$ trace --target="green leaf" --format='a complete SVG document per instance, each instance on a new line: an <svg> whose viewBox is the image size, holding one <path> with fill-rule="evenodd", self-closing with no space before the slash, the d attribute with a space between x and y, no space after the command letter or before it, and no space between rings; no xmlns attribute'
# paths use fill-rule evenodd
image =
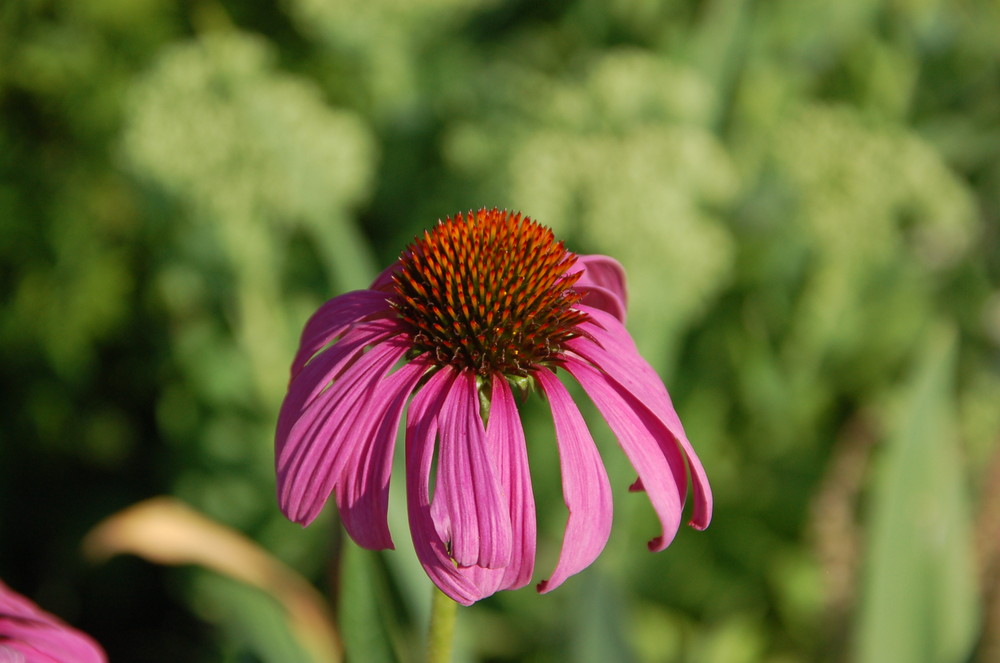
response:
<svg viewBox="0 0 1000 663"><path fill-rule="evenodd" d="M361 549L350 541L345 541L342 550L340 599L338 609L341 631L345 646L347 660L371 663L398 663L392 645L393 640L388 623L389 616L379 603L389 600L383 581L378 575L374 562L375 553Z"/></svg>
<svg viewBox="0 0 1000 663"><path fill-rule="evenodd" d="M272 596L257 588L209 570L194 567L191 571L192 576L191 591L194 608L202 618L214 624L226 635L235 656L250 651L263 663L315 663L289 630L287 616L283 608Z"/></svg>
<svg viewBox="0 0 1000 663"><path fill-rule="evenodd" d="M884 458L885 463L875 489L869 546L856 644L859 663L883 663L890 661L941 663L967 660L979 619L970 523L970 507L958 446L953 383L956 360L956 338L951 328L940 328L931 334L904 398Z"/></svg>
<svg viewBox="0 0 1000 663"><path fill-rule="evenodd" d="M598 568L591 569L580 577L580 599L573 610L570 646L571 655L570 659L579 663L594 663L610 661L629 663L635 660L627 640L625 625L629 619L629 606L613 579L602 574Z"/></svg>

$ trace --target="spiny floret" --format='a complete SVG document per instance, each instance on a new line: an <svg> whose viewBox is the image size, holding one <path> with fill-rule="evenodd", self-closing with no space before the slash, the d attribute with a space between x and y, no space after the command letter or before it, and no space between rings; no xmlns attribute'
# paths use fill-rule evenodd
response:
<svg viewBox="0 0 1000 663"><path fill-rule="evenodd" d="M438 362L485 375L525 376L535 366L551 364L567 341L582 334L575 328L589 316L572 308L582 296L572 289L580 273L568 273L577 258L555 239L551 231L521 214L483 208L474 214L450 216L415 240L400 256L401 269L394 275L396 299L392 302L404 322L410 326L416 353L431 352Z"/></svg>

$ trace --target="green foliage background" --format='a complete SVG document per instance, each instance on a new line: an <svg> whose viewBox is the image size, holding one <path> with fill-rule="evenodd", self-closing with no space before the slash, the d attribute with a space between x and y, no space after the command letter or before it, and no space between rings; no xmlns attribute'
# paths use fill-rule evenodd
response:
<svg viewBox="0 0 1000 663"><path fill-rule="evenodd" d="M626 493L633 475L606 428L590 416L617 493L615 531L600 561L553 594L503 593L461 612L458 659L473 661L795 662L994 661L1000 654L1000 68L1000 6L992 0L849 0L833 3L793 0L263 0L7 0L0 10L0 578L101 640L114 661L288 661L298 650L267 596L197 567L164 569L131 556L91 565L80 557L80 539L100 519L152 495L171 494L250 538L317 584L334 604L350 661L419 661L429 587L411 555L401 494L390 513L398 552L359 552L339 533L332 508L308 531L285 522L275 506L271 435L301 324L324 299L367 284L415 234L445 215L489 205L517 209L552 227L573 251L614 255L630 278L629 330L665 381L714 484L717 512L708 532L683 531L665 554L645 552L656 522L644 497ZM525 412L539 514L539 579L553 567L565 518L549 415L535 398Z"/></svg>

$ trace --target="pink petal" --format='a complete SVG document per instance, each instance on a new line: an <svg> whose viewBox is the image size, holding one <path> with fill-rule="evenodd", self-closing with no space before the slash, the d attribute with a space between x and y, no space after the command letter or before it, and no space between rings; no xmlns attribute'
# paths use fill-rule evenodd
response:
<svg viewBox="0 0 1000 663"><path fill-rule="evenodd" d="M619 263L611 257L600 255L579 255L576 264L584 268L583 273L573 288L585 294L581 304L601 309L612 315L621 322L625 321L627 302L625 271Z"/></svg>
<svg viewBox="0 0 1000 663"><path fill-rule="evenodd" d="M611 490L606 472L593 440L579 411L566 389L550 370L540 369L533 374L549 401L553 416L560 458L564 499L569 513L561 554L552 576L538 585L538 591L544 593L556 588L570 576L589 566L602 551L609 537L612 520L612 507Z"/></svg>
<svg viewBox="0 0 1000 663"><path fill-rule="evenodd" d="M479 402L475 374L470 371L462 371L449 391L441 413L439 480L436 486L434 500L442 499L449 515L451 552L453 559L461 566L480 566L488 568L503 568L511 562L511 526L508 506L501 498L500 485L495 475L490 456L486 448L486 434L479 410Z"/></svg>
<svg viewBox="0 0 1000 663"><path fill-rule="evenodd" d="M392 309L387 302L386 293L372 290L359 290L343 294L324 303L310 318L304 327L301 337L298 351L292 363L291 374L293 378L317 352L340 335L353 324L375 315L391 313Z"/></svg>
<svg viewBox="0 0 1000 663"><path fill-rule="evenodd" d="M605 418L640 477L663 527L663 534L649 543L650 550L662 550L672 541L680 525L684 495L686 491L686 469L679 451L664 454L656 437L668 433L654 415L633 396L611 379L582 361L566 359L564 366L580 383Z"/></svg>
<svg viewBox="0 0 1000 663"><path fill-rule="evenodd" d="M509 507L512 539L511 562L506 568L490 569L479 566L460 567L459 572L473 582L482 596L488 596L500 589L516 589L529 583L535 566L535 501L531 489L531 477L528 471L528 455L521 423L510 387L503 377L494 377L492 381L490 414L486 429L486 446ZM446 510L438 507L441 502L436 500L430 507L439 533L449 527L450 520Z"/></svg>
<svg viewBox="0 0 1000 663"><path fill-rule="evenodd" d="M369 289L390 293L394 291L394 287L393 276L397 273L401 271L401 266L398 260L386 268L375 278Z"/></svg>
<svg viewBox="0 0 1000 663"><path fill-rule="evenodd" d="M566 343L571 350L602 370L652 412L669 432L669 436L657 435L663 454L669 458L680 450L687 462L691 475L693 490L693 509L689 524L696 529L705 529L711 521L713 502L711 489L704 469L686 434L666 389L657 373L639 354L627 331L614 317L603 311L585 306L578 307L592 316L593 321L581 324L594 341L582 336Z"/></svg>
<svg viewBox="0 0 1000 663"><path fill-rule="evenodd" d="M319 514L335 483L341 479L344 466L358 446L359 423L361 435L372 407L384 412L391 403L377 387L385 374L409 349L409 343L390 339L373 347L364 354L339 377L329 389L313 400L292 427L277 466L279 506L290 520L306 525Z"/></svg>
<svg viewBox="0 0 1000 663"><path fill-rule="evenodd" d="M451 519L449 506L446 499L443 496L445 492L441 491L433 493L431 501L431 509L430 514L433 520L437 532L442 541L446 542L450 551L451 529ZM437 462L434 484L436 486L442 485L442 474L443 470L440 462ZM437 413L439 430L442 422L441 413Z"/></svg>
<svg viewBox="0 0 1000 663"><path fill-rule="evenodd" d="M456 377L454 370L447 366L437 372L416 394L407 412L406 439L406 472L408 517L415 551L420 562L430 579L447 595L463 605L470 605L485 596L470 577L460 571L453 562L446 546L436 528L432 517L429 491L430 475L439 423L438 414L443 408Z"/></svg>
<svg viewBox="0 0 1000 663"><path fill-rule="evenodd" d="M27 663L23 653L10 648L0 643L0 663Z"/></svg>
<svg viewBox="0 0 1000 663"><path fill-rule="evenodd" d="M356 326L343 335L335 344L317 356L301 371L292 378L279 414L275 438L276 451L275 455L277 464L285 463L286 443L292 427L318 395L329 387L331 383L359 357L366 346L376 344L391 336L402 334L397 322L389 320L378 320Z"/></svg>
<svg viewBox="0 0 1000 663"><path fill-rule="evenodd" d="M486 445L491 454L494 467L501 484L501 488L508 501L512 535L512 554L511 561L497 588L512 589L522 587L530 582L533 571L536 548L536 525L535 508L524 433L511 389L504 377L494 377L492 386L490 414L486 428Z"/></svg>
<svg viewBox="0 0 1000 663"><path fill-rule="evenodd" d="M14 591L0 580L0 661L12 661L65 663L106 663L106 656L100 646L87 635L70 626Z"/></svg>
<svg viewBox="0 0 1000 663"><path fill-rule="evenodd" d="M345 466L340 480L335 487L338 508L344 527L355 542L364 548L377 549L393 548L387 521L389 483L396 437L403 409L411 393L430 365L424 360L415 358L380 383L376 388L386 408L372 407L363 415L365 421L359 421L356 428L358 443Z"/></svg>

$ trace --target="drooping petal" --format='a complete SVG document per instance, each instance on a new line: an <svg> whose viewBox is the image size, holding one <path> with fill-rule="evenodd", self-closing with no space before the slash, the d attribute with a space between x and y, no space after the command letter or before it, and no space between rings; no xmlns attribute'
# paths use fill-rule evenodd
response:
<svg viewBox="0 0 1000 663"><path fill-rule="evenodd" d="M439 480L436 486L434 500L442 499L449 515L451 552L454 560L461 566L480 566L488 568L502 568L509 565L511 556L511 526L508 506L503 499L491 457L486 448L486 432L479 411L479 402L475 374L470 371L461 372L449 391L441 412Z"/></svg>
<svg viewBox="0 0 1000 663"><path fill-rule="evenodd" d="M486 429L486 445L509 512L512 536L511 563L505 568L488 568L480 566L466 566L457 568L458 572L474 584L480 597L486 597L501 589L516 589L529 583L533 572L536 547L536 518L524 434L510 387L502 376L492 379L490 416ZM441 498L432 501L431 512L437 531L446 541L450 530L450 518Z"/></svg>
<svg viewBox="0 0 1000 663"><path fill-rule="evenodd" d="M484 596L474 582L456 567L449 554L447 547L436 529L431 513L430 476L439 424L438 417L456 377L455 371L446 365L430 378L414 397L407 412L406 435L406 473L408 518L415 552L426 573L439 589L454 600L464 605L470 605Z"/></svg>
<svg viewBox="0 0 1000 663"><path fill-rule="evenodd" d="M392 336L402 334L397 322L390 320L378 320L358 325L349 330L332 346L314 358L305 368L293 377L279 413L275 439L275 456L278 466L286 461L286 441L293 426L316 397L322 392L361 355L366 346L376 344Z"/></svg>
<svg viewBox="0 0 1000 663"><path fill-rule="evenodd" d="M393 279L394 274L400 272L401 268L399 261L396 261L383 270L373 281L369 289L385 292L391 292L394 290Z"/></svg>
<svg viewBox="0 0 1000 663"><path fill-rule="evenodd" d="M693 490L693 508L689 524L696 529L705 529L711 521L713 502L711 489L702 464L688 439L668 393L657 373L639 354L627 331L614 317L603 311L580 305L581 310L588 312L593 318L593 322L585 322L580 326L591 336L572 339L567 344L568 348L602 370L659 419L670 436L656 435L664 455L668 457L679 450L684 456L690 471Z"/></svg>
<svg viewBox="0 0 1000 663"><path fill-rule="evenodd" d="M449 506L447 500L442 497L443 492L435 492L432 494L430 514L439 537L449 545L450 551L451 529L451 519ZM442 468L440 462L437 462L436 471L434 481L435 486L442 485ZM440 416L438 420L439 430L440 430L441 421Z"/></svg>
<svg viewBox="0 0 1000 663"><path fill-rule="evenodd" d="M106 663L107 659L101 647L87 635L70 626L17 593L0 581L0 661L35 663Z"/></svg>
<svg viewBox="0 0 1000 663"><path fill-rule="evenodd" d="M574 284L574 289L584 294L582 304L603 310L612 315L621 322L625 321L627 306L627 295L624 269L615 259L603 255L578 255L577 265L584 268L579 280Z"/></svg>
<svg viewBox="0 0 1000 663"><path fill-rule="evenodd" d="M551 371L541 368L533 374L549 401L554 420L560 459L564 499L569 513L563 544L558 563L551 577L538 585L538 591L544 593L556 588L570 576L582 570L592 563L604 548L609 537L612 520L612 504L610 484L604 466L582 416L567 390Z"/></svg>
<svg viewBox="0 0 1000 663"><path fill-rule="evenodd" d="M345 529L357 544L368 549L394 548L387 522L388 494L393 455L397 433L403 409L411 393L428 368L428 363L423 358L415 358L380 383L377 388L385 408L373 407L362 414L364 421L359 421L356 427L358 442L335 486L338 509Z"/></svg>
<svg viewBox="0 0 1000 663"><path fill-rule="evenodd" d="M294 378L317 352L344 332L352 325L368 317L380 314L388 314L392 311L387 302L386 293L372 290L359 290L343 294L324 303L310 318L304 327L300 340L299 348L291 366L291 376Z"/></svg>
<svg viewBox="0 0 1000 663"><path fill-rule="evenodd" d="M358 424L366 421L365 415L373 407L383 412L390 404L385 394L377 388L388 370L410 349L407 343L391 339L373 347L365 353L303 412L289 432L285 451L277 466L279 506L290 520L306 525L318 515L337 481L341 478L344 466L358 446Z"/></svg>
<svg viewBox="0 0 1000 663"><path fill-rule="evenodd" d="M578 380L605 418L640 477L662 525L663 534L649 542L649 550L662 550L672 541L680 525L684 496L686 492L686 469L680 452L664 453L656 437L667 433L658 419L633 396L610 378L579 359L567 359L564 364L566 370Z"/></svg>
<svg viewBox="0 0 1000 663"><path fill-rule="evenodd" d="M578 284L589 285L597 285L610 291L623 302L627 305L626 275L623 266L616 260L606 255L594 254L578 255L577 264L584 267L585 271Z"/></svg>
<svg viewBox="0 0 1000 663"><path fill-rule="evenodd" d="M24 652L17 651L1 643L0 644L0 663L27 663L23 653Z"/></svg>
<svg viewBox="0 0 1000 663"><path fill-rule="evenodd" d="M511 389L504 377L493 377L490 412L486 428L486 444L493 458L494 466L501 483L501 488L508 501L512 535L512 552L511 561L497 588L514 589L529 584L533 572L536 547L536 515L524 432Z"/></svg>

